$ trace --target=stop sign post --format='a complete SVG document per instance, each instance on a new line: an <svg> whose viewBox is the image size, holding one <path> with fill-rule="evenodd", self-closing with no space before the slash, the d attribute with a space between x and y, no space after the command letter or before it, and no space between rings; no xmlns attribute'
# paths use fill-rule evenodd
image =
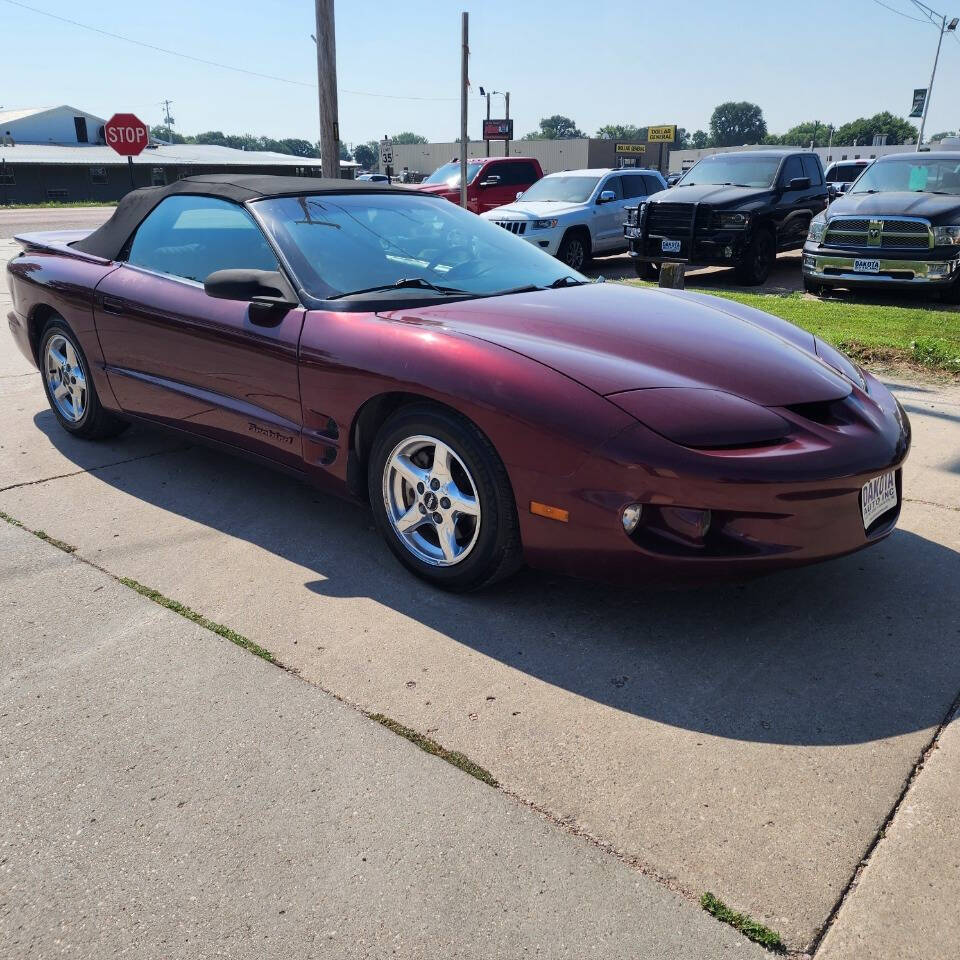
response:
<svg viewBox="0 0 960 960"><path fill-rule="evenodd" d="M107 144L119 154L127 157L130 171L131 186L135 187L133 168L133 157L139 155L149 143L149 128L133 114L127 113L116 113L104 126L104 135Z"/></svg>

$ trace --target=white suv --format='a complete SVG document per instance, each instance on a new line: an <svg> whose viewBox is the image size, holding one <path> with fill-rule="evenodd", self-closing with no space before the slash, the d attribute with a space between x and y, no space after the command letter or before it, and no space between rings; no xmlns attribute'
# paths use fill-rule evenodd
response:
<svg viewBox="0 0 960 960"><path fill-rule="evenodd" d="M481 215L556 257L575 270L581 269L594 255L626 251L623 227L626 206L636 206L650 195L667 189L665 180L658 171L624 168L620 169L584 169L551 174L534 183L512 203L496 208Z"/></svg>

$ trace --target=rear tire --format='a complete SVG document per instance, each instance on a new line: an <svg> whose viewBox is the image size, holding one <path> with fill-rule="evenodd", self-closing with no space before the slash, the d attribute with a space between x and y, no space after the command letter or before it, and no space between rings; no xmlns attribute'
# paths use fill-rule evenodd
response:
<svg viewBox="0 0 960 960"><path fill-rule="evenodd" d="M508 474L493 445L473 423L455 412L427 403L417 403L400 409L383 424L375 438L368 465L368 491L375 524L398 560L411 572L434 585L453 592L475 590L514 573L522 563L522 550L517 512Z"/></svg>
<svg viewBox="0 0 960 960"><path fill-rule="evenodd" d="M579 271L588 265L592 255L590 237L584 229L569 230L563 238L556 254L556 258L574 270Z"/></svg>
<svg viewBox="0 0 960 960"><path fill-rule="evenodd" d="M776 259L776 242L773 234L769 229L761 228L754 235L744 252L742 261L736 268L736 276L738 281L744 285L755 286L762 285L768 278Z"/></svg>
<svg viewBox="0 0 960 960"><path fill-rule="evenodd" d="M107 439L117 435L128 427L127 421L105 409L99 399L92 376L92 371L76 336L61 316L53 315L41 332L38 361L48 402L61 427L74 436L90 440Z"/></svg>

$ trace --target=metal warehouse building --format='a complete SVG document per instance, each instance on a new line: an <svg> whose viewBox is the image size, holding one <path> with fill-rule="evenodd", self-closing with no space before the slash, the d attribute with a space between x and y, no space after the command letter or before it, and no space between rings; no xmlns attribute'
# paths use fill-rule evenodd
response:
<svg viewBox="0 0 960 960"><path fill-rule="evenodd" d="M165 184L192 175L223 172L320 176L320 160L275 153L237 150L223 146L185 144L171 145L154 142L133 160L132 166L103 142L103 119L65 105L43 109L0 111L0 204L58 201L116 201L134 187ZM355 164L340 162L344 174L351 177Z"/></svg>

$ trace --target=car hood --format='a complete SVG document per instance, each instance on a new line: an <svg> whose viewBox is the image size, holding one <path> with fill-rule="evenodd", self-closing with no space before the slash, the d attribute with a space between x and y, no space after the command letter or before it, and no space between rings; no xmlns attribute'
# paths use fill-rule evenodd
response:
<svg viewBox="0 0 960 960"><path fill-rule="evenodd" d="M843 215L878 217L885 216L913 216L926 218L935 223L946 222L945 217L955 224L960 207L960 196L949 196L925 193L893 191L873 194L863 193L846 193L833 202L828 209L827 218Z"/></svg>
<svg viewBox="0 0 960 960"><path fill-rule="evenodd" d="M746 202L768 198L772 191L768 188L727 186L706 184L685 186L681 184L666 191L661 191L650 198L650 203L708 203L712 206L720 207L740 205Z"/></svg>
<svg viewBox="0 0 960 960"><path fill-rule="evenodd" d="M496 344L553 368L601 395L657 387L703 387L729 392L767 407L840 399L850 394L850 384L816 356L814 337L787 322L736 303L703 295L631 287L612 283L597 284L402 309L385 316L408 323L422 323Z"/></svg>
<svg viewBox="0 0 960 960"><path fill-rule="evenodd" d="M487 219L501 219L505 217L512 219L536 219L557 217L572 212L583 211L585 203L570 203L543 201L532 201L530 202L519 202L501 206L481 215Z"/></svg>
<svg viewBox="0 0 960 960"><path fill-rule="evenodd" d="M459 186L452 187L444 183L438 184L422 184L412 186L412 189L422 192L431 194L448 196L459 196Z"/></svg>

